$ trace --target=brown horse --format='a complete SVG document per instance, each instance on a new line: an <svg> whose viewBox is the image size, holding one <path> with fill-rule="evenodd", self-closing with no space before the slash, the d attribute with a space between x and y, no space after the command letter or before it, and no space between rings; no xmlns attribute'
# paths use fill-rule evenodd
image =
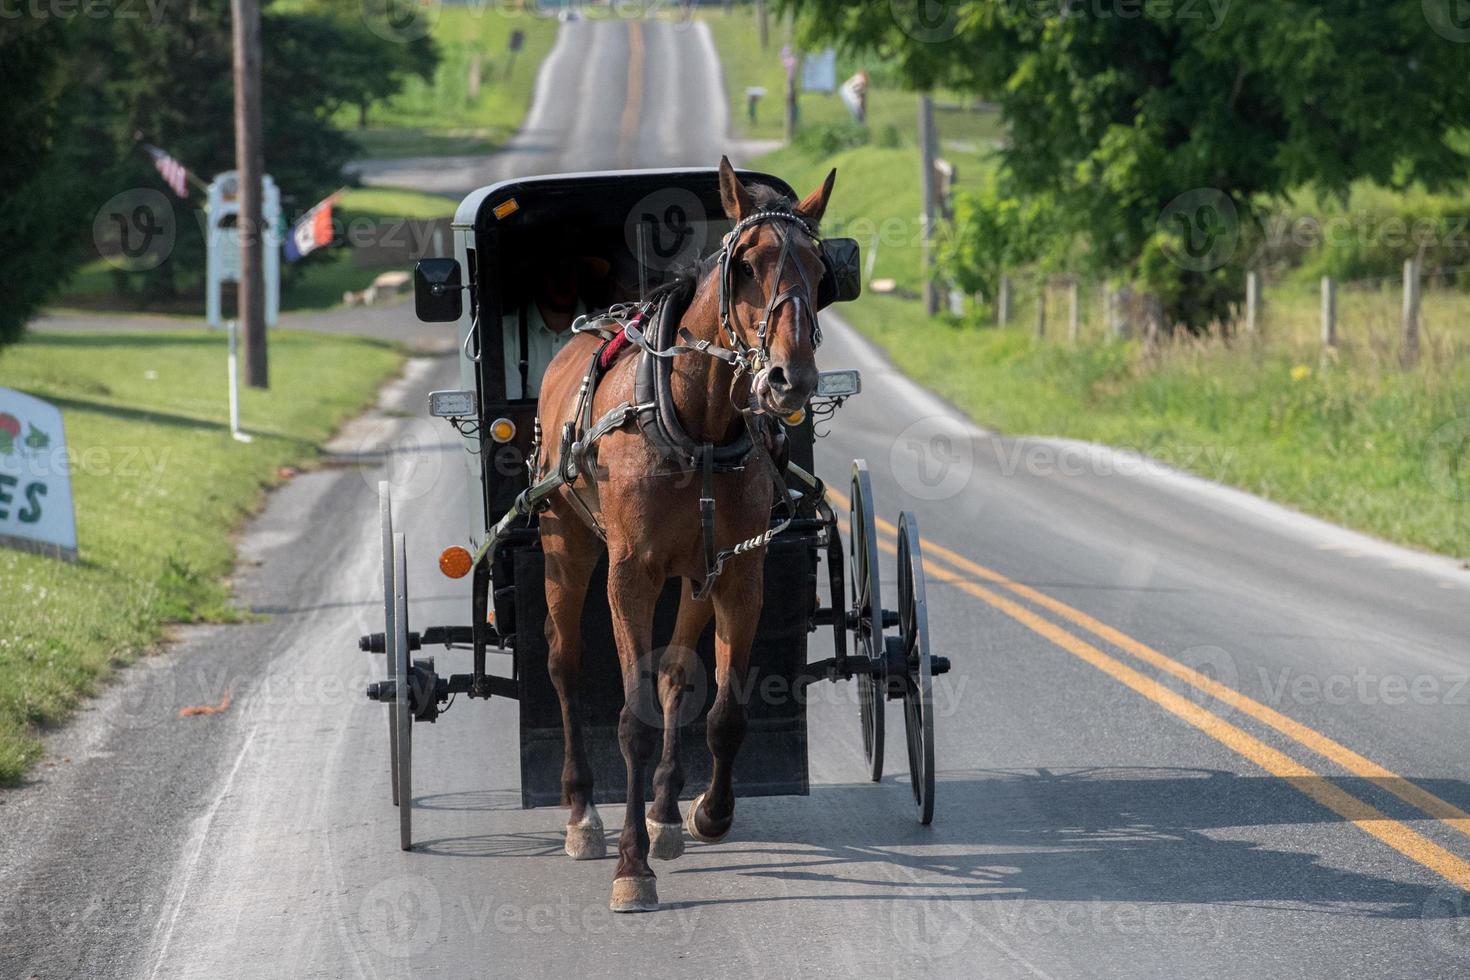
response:
<svg viewBox="0 0 1470 980"><path fill-rule="evenodd" d="M605 544L608 557L607 597L625 694L618 735L626 766L626 809L610 906L616 912L648 911L659 907L649 856L672 860L684 850L678 799L684 783L678 752L682 699L696 662L695 645L713 614L715 618L717 693L706 722L712 765L711 783L691 805L684 826L697 841L716 842L729 833L733 818L732 764L746 730L745 675L763 600L763 545L731 557L702 599L689 584L707 580L701 507L702 479L687 464L673 467L642 429L629 424L610 431L596 443L597 463L573 485L552 493L540 525L545 558L550 676L561 700L564 729L563 803L570 808L565 850L576 860L605 855L604 827L592 801L592 774L584 747L579 705L580 619L591 576ZM720 254L683 285L693 295L679 322L686 338L744 353L747 370L737 370L729 361L694 351L671 358L670 390L679 422L694 442L718 446L733 443L748 424L741 407L783 416L805 405L816 384L816 289L823 267L814 235L835 181L835 169L820 188L799 203L786 201L765 187L746 188L723 158L718 177L723 209L735 226ZM722 548L757 537L770 526L775 485L768 465L714 474L714 539ZM539 410L541 431L556 435L577 414L578 392L600 340L586 333L567 343L543 376ZM592 418L635 399L636 357L623 357L608 369L592 396ZM669 577L686 579L675 631L652 677L654 608ZM644 781L662 727L662 755L654 776L654 801L645 818ZM541 474L555 471L561 454L553 444L539 462Z"/></svg>

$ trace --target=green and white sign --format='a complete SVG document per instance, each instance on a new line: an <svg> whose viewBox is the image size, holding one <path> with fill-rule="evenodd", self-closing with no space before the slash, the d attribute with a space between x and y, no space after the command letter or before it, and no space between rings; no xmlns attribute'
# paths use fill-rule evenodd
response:
<svg viewBox="0 0 1470 980"><path fill-rule="evenodd" d="M59 556L72 561L77 557L76 527L68 461L61 413L54 405L20 392L0 387L0 545Z"/></svg>

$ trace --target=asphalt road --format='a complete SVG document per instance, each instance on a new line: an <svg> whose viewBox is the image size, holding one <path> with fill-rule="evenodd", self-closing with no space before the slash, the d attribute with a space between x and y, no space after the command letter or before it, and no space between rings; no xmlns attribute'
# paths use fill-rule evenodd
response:
<svg viewBox="0 0 1470 980"><path fill-rule="evenodd" d="M381 669L354 644L380 617L374 482L393 479L410 545L416 623L463 621L467 588L431 573L433 554L464 537L465 493L452 432L418 416L428 389L455 384L451 356L420 358L381 406L335 441L340 464L298 477L275 495L243 540L238 595L260 618L242 626L189 628L170 652L134 669L54 738L34 786L0 795L0 975L24 977L357 977L802 975L847 977L1463 976L1470 972L1470 766L1464 753L1470 685L1470 575L1455 563L1389 547L1130 456L1056 441L994 438L894 372L837 318L828 319L822 367L861 367L866 390L843 407L819 446L819 473L843 493L853 456L870 461L881 516L913 511L926 534L932 641L955 669L936 683L940 777L934 826L912 821L901 740L892 736L882 785L864 782L853 691L821 687L810 707L812 794L742 801L731 839L658 867L662 912L618 918L605 911L612 862L574 863L560 854L562 811L519 809L514 705L461 702L435 726L415 730L415 852L400 853L388 794L384 710L358 693ZM537 107L532 131L555 166L609 166L607 119L622 119L618 88L570 70L545 74L597 103ZM557 52L627 79L628 25L582 23L565 32ZM708 86L645 86L640 116L716 117ZM697 34L671 34L667 54L707 70ZM218 702L228 690L233 704L220 715L179 719L179 706ZM440 328L412 324L404 309L403 335L433 339ZM641 24L645 52L670 27ZM621 808L602 808L614 833Z"/></svg>

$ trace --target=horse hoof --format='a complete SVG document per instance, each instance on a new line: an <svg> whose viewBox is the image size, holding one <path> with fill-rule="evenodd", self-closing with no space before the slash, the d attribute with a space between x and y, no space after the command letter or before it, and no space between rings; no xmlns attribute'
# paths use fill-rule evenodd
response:
<svg viewBox="0 0 1470 980"><path fill-rule="evenodd" d="M606 856L606 842L603 824L595 809L589 806L587 814L580 823L569 823L566 828L566 853L575 860L597 860Z"/></svg>
<svg viewBox="0 0 1470 980"><path fill-rule="evenodd" d="M614 913L650 912L658 910L659 904L657 896L656 881L655 877L624 877L614 879L612 894L609 906Z"/></svg>
<svg viewBox="0 0 1470 980"><path fill-rule="evenodd" d="M683 826L679 823L666 823L648 819L646 823L650 844L649 853L650 857L661 860L673 860L679 858L684 852Z"/></svg>
<svg viewBox="0 0 1470 980"><path fill-rule="evenodd" d="M696 815L703 801L704 795L702 792L692 803L687 812L685 820L685 828L693 839L702 843L717 843L723 840L728 834L729 828L723 833L717 836L711 836L701 833L697 826Z"/></svg>

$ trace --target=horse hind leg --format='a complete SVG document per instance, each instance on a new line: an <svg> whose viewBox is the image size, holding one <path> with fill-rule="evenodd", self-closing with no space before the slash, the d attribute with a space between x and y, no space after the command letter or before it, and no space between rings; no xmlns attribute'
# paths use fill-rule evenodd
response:
<svg viewBox="0 0 1470 980"><path fill-rule="evenodd" d="M569 807L565 847L567 854L575 860L599 859L607 855L604 825L593 803L593 772L586 754L580 686L582 643L580 623L585 596L600 548L590 532L574 518L562 519L548 511L541 521L541 537L545 554L547 614L545 629L549 648L548 670L561 705L564 737L564 762L562 776L562 804Z"/></svg>
<svg viewBox="0 0 1470 980"><path fill-rule="evenodd" d="M703 704L690 704L690 698L703 698L703 685L697 683L701 670L696 647L714 609L708 600L696 601L686 580L672 640L662 654L658 677L658 693L663 712L664 738L662 755L653 776L654 800L649 810L647 821L651 857L661 860L674 860L684 852L683 827L679 811L679 797L686 782L680 758L681 730L692 711L697 711Z"/></svg>

